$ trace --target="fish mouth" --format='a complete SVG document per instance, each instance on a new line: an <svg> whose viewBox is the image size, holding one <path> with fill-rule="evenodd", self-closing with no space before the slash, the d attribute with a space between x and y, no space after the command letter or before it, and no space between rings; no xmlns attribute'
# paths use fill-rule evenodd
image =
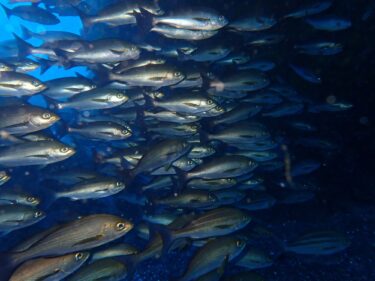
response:
<svg viewBox="0 0 375 281"><path fill-rule="evenodd" d="M47 89L48 88L47 85L43 84L37 87L38 92L39 91L43 91Z"/></svg>
<svg viewBox="0 0 375 281"><path fill-rule="evenodd" d="M61 118L57 115L53 115L50 119L51 122L56 122L60 120Z"/></svg>
<svg viewBox="0 0 375 281"><path fill-rule="evenodd" d="M123 231L126 232L128 232L134 228L134 224L130 222L124 222L124 224L125 226Z"/></svg>
<svg viewBox="0 0 375 281"><path fill-rule="evenodd" d="M10 176L6 175L5 175L1 177L0 178L0 183L4 183L8 181L9 179L10 181Z"/></svg>

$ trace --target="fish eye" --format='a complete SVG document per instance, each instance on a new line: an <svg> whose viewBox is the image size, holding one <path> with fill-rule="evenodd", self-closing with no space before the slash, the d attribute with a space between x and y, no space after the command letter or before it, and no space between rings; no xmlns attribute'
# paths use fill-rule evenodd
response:
<svg viewBox="0 0 375 281"><path fill-rule="evenodd" d="M67 153L70 149L67 147L62 147L60 150L60 152L65 153Z"/></svg>
<svg viewBox="0 0 375 281"><path fill-rule="evenodd" d="M129 131L127 130L122 130L121 133L123 135L128 135Z"/></svg>
<svg viewBox="0 0 375 281"><path fill-rule="evenodd" d="M37 202L37 199L34 197L30 197L32 196L26 198L27 203L28 202L33 203Z"/></svg>
<svg viewBox="0 0 375 281"><path fill-rule="evenodd" d="M117 223L116 226L117 230L121 231L125 229L126 227L125 223L121 222L119 223Z"/></svg>
<svg viewBox="0 0 375 281"><path fill-rule="evenodd" d="M31 83L33 86L39 86L40 85L39 81L35 80L32 80Z"/></svg>
<svg viewBox="0 0 375 281"><path fill-rule="evenodd" d="M42 116L43 119L50 119L51 118L51 114L49 113L43 113Z"/></svg>
<svg viewBox="0 0 375 281"><path fill-rule="evenodd" d="M116 186L118 187L122 186L122 182L116 182Z"/></svg>
<svg viewBox="0 0 375 281"><path fill-rule="evenodd" d="M182 74L181 72L175 72L174 75L175 77L179 77L183 75Z"/></svg>
<svg viewBox="0 0 375 281"><path fill-rule="evenodd" d="M236 241L236 246L239 247L240 247L244 244L243 241L239 240Z"/></svg>
<svg viewBox="0 0 375 281"><path fill-rule="evenodd" d="M79 260L83 259L84 256L83 253L77 253L75 256L76 261L80 261Z"/></svg>
<svg viewBox="0 0 375 281"><path fill-rule="evenodd" d="M43 214L44 213L40 211L36 211L34 214L34 217L37 218L42 216Z"/></svg>
<svg viewBox="0 0 375 281"><path fill-rule="evenodd" d="M118 99L121 99L125 96L121 93L117 93L116 96Z"/></svg>
<svg viewBox="0 0 375 281"><path fill-rule="evenodd" d="M209 99L207 102L208 106L209 105L213 104L213 101Z"/></svg>
<svg viewBox="0 0 375 281"><path fill-rule="evenodd" d="M194 164L192 160L189 160L188 163L188 165L193 165Z"/></svg>

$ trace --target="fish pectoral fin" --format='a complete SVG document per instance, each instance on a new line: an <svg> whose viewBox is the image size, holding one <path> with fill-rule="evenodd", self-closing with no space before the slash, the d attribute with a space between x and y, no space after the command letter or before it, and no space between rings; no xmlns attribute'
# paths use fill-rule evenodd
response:
<svg viewBox="0 0 375 281"><path fill-rule="evenodd" d="M193 19L198 21L205 22L210 22L210 20L206 18L198 17L194 17Z"/></svg>
<svg viewBox="0 0 375 281"><path fill-rule="evenodd" d="M94 193L100 194L104 194L108 192L108 189L96 189L98 190L94 190Z"/></svg>
<svg viewBox="0 0 375 281"><path fill-rule="evenodd" d="M21 85L14 84L0 83L0 87L12 89L18 89Z"/></svg>
<svg viewBox="0 0 375 281"><path fill-rule="evenodd" d="M120 50L122 51L118 50L110 49L110 52L114 53L112 54L120 55L124 53L124 51Z"/></svg>
<svg viewBox="0 0 375 281"><path fill-rule="evenodd" d="M151 77L147 80L156 81L163 81L164 79L164 77L160 76L154 76L156 77Z"/></svg>
<svg viewBox="0 0 375 281"><path fill-rule="evenodd" d="M30 122L22 122L24 123L20 123L7 126L1 129L6 129L4 130L8 129L20 127L24 127L30 124L28 123Z"/></svg>
<svg viewBox="0 0 375 281"><path fill-rule="evenodd" d="M250 81L246 81L244 82L243 83L243 84L251 86L256 85L256 82Z"/></svg>
<svg viewBox="0 0 375 281"><path fill-rule="evenodd" d="M228 225L218 225L216 226L215 227L215 228L220 229L226 229L230 226Z"/></svg>
<svg viewBox="0 0 375 281"><path fill-rule="evenodd" d="M97 102L104 103L102 102L107 102L108 100L107 99L99 98L94 98L96 99L92 99L92 101Z"/></svg>
<svg viewBox="0 0 375 281"><path fill-rule="evenodd" d="M97 236L90 237L86 239L82 240L79 242L74 244L73 246L75 246L87 244L100 240L105 236L103 235L95 235Z"/></svg>
<svg viewBox="0 0 375 281"><path fill-rule="evenodd" d="M110 132L102 131L104 132L99 132L100 135L109 136L113 136L114 134Z"/></svg>
<svg viewBox="0 0 375 281"><path fill-rule="evenodd" d="M48 159L48 155L32 155L28 156L25 157L29 158L39 158Z"/></svg>
<svg viewBox="0 0 375 281"><path fill-rule="evenodd" d="M81 88L70 87L69 87L65 88L65 89L71 92L79 93L83 91L82 90Z"/></svg>
<svg viewBox="0 0 375 281"><path fill-rule="evenodd" d="M103 276L105 277L101 277L93 279L91 280L95 281L107 281L108 280L108 276Z"/></svg>
<svg viewBox="0 0 375 281"><path fill-rule="evenodd" d="M51 278L52 277L60 273L62 271L59 269L55 269L54 271L45 275L38 277L40 278L35 279L35 281L44 281Z"/></svg>
<svg viewBox="0 0 375 281"><path fill-rule="evenodd" d="M198 108L199 106L199 105L192 103L187 102L185 103L184 104L190 107Z"/></svg>

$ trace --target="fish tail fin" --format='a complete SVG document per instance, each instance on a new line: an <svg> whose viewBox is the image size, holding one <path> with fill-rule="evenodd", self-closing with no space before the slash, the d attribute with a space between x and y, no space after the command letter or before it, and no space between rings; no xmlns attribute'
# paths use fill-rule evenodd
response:
<svg viewBox="0 0 375 281"><path fill-rule="evenodd" d="M200 130L199 135L201 143L208 143L210 141L209 134L209 133L204 130Z"/></svg>
<svg viewBox="0 0 375 281"><path fill-rule="evenodd" d="M84 31L86 31L95 23L92 21L92 17L89 16L79 9L75 7L74 8L77 14L80 18L81 19Z"/></svg>
<svg viewBox="0 0 375 281"><path fill-rule="evenodd" d="M1 6L5 13L8 19L12 14L12 10L7 7L4 5L0 3Z"/></svg>
<svg viewBox="0 0 375 281"><path fill-rule="evenodd" d="M47 209L51 207L51 206L58 198L57 192L54 191L50 189L45 188L44 191L43 189L44 194L42 202L42 206Z"/></svg>
<svg viewBox="0 0 375 281"><path fill-rule="evenodd" d="M23 25L20 25L22 33L22 37L26 40L32 38L34 35L34 33L28 29Z"/></svg>
<svg viewBox="0 0 375 281"><path fill-rule="evenodd" d="M55 49L53 50L58 58L59 64L63 66L64 66L65 69L68 69L72 67L73 66L71 61L70 61L68 56L69 54L70 53L63 50L59 49Z"/></svg>
<svg viewBox="0 0 375 281"><path fill-rule="evenodd" d="M175 167L175 169L178 179L174 192L179 192L183 190L187 181L189 180L188 175L186 172L180 169Z"/></svg>
<svg viewBox="0 0 375 281"><path fill-rule="evenodd" d="M47 104L49 109L60 110L64 108L64 107L63 103L59 103L59 102L45 95L43 95L43 99L44 98ZM43 94L43 92L41 93Z"/></svg>
<svg viewBox="0 0 375 281"><path fill-rule="evenodd" d="M47 59L42 58L38 58L38 61L40 65L40 73L43 74L51 67L56 63L52 61Z"/></svg>
<svg viewBox="0 0 375 281"><path fill-rule="evenodd" d="M15 38L18 49L18 55L21 59L22 58L26 57L31 54L31 50L35 47L31 45L14 33L13 34L13 35Z"/></svg>
<svg viewBox="0 0 375 281"><path fill-rule="evenodd" d="M148 33L151 29L155 23L156 19L155 21L153 14L150 13L146 10L142 8L140 9L140 13L134 13L134 15L136 19L137 25L140 31L146 33Z"/></svg>
<svg viewBox="0 0 375 281"><path fill-rule="evenodd" d="M13 255L11 255L4 253L0 253L0 280L9 280L10 277L16 266L22 262L20 260L20 263L16 257L17 254Z"/></svg>
<svg viewBox="0 0 375 281"><path fill-rule="evenodd" d="M143 94L143 95L145 99L145 107L150 108L155 107L155 102L153 98L146 93Z"/></svg>

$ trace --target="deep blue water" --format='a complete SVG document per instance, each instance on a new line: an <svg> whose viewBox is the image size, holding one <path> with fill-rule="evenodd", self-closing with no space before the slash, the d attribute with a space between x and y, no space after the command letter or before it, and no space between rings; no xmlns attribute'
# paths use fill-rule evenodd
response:
<svg viewBox="0 0 375 281"><path fill-rule="evenodd" d="M247 249L260 248L272 258L272 266L253 270L268 280L282 281L287 280L362 281L375 280L374 259L375 239L374 121L374 50L375 44L374 1L333 1L333 6L319 14L340 16L351 21L352 26L346 30L334 32L315 30L302 19L283 19L283 16L311 2L303 1L194 1L160 0L160 6L168 13L180 10L212 8L231 22L247 15L264 15L276 19L277 23L271 29L263 31L233 32L223 28L212 38L196 42L169 39L136 26L126 25L114 28L99 24L84 30L79 15L58 16L61 22L55 25L42 25L13 16L8 18L0 8L0 60L5 62L18 54L13 32L22 38L21 24L37 34L46 31L68 31L82 36L83 41L114 38L140 45L145 42L159 46L162 50L181 44L194 45L198 50L214 46L228 46L232 55L237 52L248 55L252 59L271 60L277 66L266 73L271 85L261 91L248 93L246 97L238 99L218 98L218 103L227 110L245 103L246 98L276 86L284 86L297 94L288 97L279 93L283 104L293 103L302 105L302 109L294 114L269 118L264 113L271 112L278 106L265 103L258 115L244 120L248 123L259 122L267 128L276 144L274 148L267 150L277 155L274 159L260 163L258 168L252 172L253 178L260 177L264 180L262 193L275 199L275 203L261 210L245 210L254 219L245 228L231 234L246 237ZM146 172L129 183L129 168L122 163L121 167L100 163L100 155L110 156L132 144L147 150L160 140L179 137L157 133L160 122L146 123L144 112L155 110L146 97L146 102L132 106L92 111L89 116L124 113L134 109L137 117L127 122L134 133L131 138L123 141L98 141L70 133L67 127L75 126L81 113L73 109L58 111L51 100L44 97L42 92L21 101L31 105L49 109L60 116L62 120L43 131L53 138L75 148L78 152L72 157L58 163L38 166L10 167L0 164L0 168L11 175L11 180L0 187L0 191L22 191L42 199L41 207L46 213L46 217L36 224L0 237L0 252L6 253L30 236L57 224L65 223L87 215L106 213L129 219L135 226L133 230L110 245L125 241L142 251L158 230L168 239L168 229L150 224L151 238L142 240L136 228L145 222L144 215L166 213L179 215L193 211L199 214L206 212L205 208L179 208L160 206L154 201L172 194L179 194L184 187L183 172L177 169L173 184L166 191L142 192L142 188L156 178ZM89 170L125 181L129 190L106 198L82 200L60 199L51 203L51 191L60 188L54 181L46 180L46 176L72 169ZM128 280L180 280L198 249L190 238L187 247L168 253L161 251L161 258L150 258L138 264L124 257L118 259L129 267ZM319 230L333 230L345 235L350 242L348 247L333 254L323 255L318 252L308 255L285 251L285 244L302 234ZM27 73L43 82L62 77L71 77L81 74L101 87L108 83L106 76L107 70L83 63L76 63L70 68L62 66L57 62L42 75L40 68ZM153 57L166 59L168 64L184 69L196 69L205 73L213 73L219 81L239 72L240 65L234 64L219 66L212 61L198 62L180 53L173 59L154 52ZM343 47L343 52L332 56L311 56L299 53L295 46L320 40L339 42ZM198 142L207 143L206 134L212 134L236 124L215 127L210 124L221 116L210 117L199 120ZM268 34L283 35L283 40L276 44L255 46L247 44L253 36ZM297 189L307 185L312 196L302 202L283 202L283 198L297 190L293 184L298 184ZM289 64L306 67L321 78L321 84L310 83L294 72ZM292 171L301 167L305 160L315 160L319 166L315 171L293 175L290 184L289 160ZM226 263L222 280L232 280L233 274L249 270L237 265L237 259ZM114 1L87 1L78 8L89 8L84 12L95 14ZM210 159L239 151L235 146L218 142L216 152ZM310 131L293 128L291 124L298 121L313 126L316 130ZM148 201L143 205L132 202L131 195L144 196ZM204 75L202 86L196 87L206 95L210 79ZM159 90L170 96L178 92L167 85ZM246 201L240 200L223 206L238 209ZM147 91L151 88L139 86L124 91L125 95L133 91ZM28 43L38 46L43 42L32 37ZM337 110L337 103L349 105L347 110ZM327 109L314 113L311 109L318 105ZM2 4L12 8L25 3L15 5L2 0ZM253 191L245 191L243 196L250 197ZM140 58L150 54L143 49ZM0 102L6 104L8 98L1 98ZM184 140L193 140L194 136L186 136ZM40 7L50 9L41 1ZM189 93L193 93L193 89L184 89ZM232 188L238 190L239 184Z"/></svg>

